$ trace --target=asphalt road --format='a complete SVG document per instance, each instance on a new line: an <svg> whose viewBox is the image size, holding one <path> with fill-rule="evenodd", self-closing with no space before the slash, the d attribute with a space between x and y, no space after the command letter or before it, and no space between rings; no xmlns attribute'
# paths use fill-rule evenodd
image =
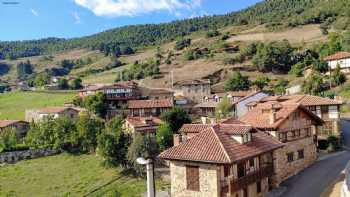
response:
<svg viewBox="0 0 350 197"><path fill-rule="evenodd" d="M319 197L324 190L329 186L335 182L340 175L343 170L350 159L350 151L346 150L328 156L318 161L314 164L297 175L287 180L280 185L286 188L285 192L280 196L287 197ZM350 148L350 122L345 120L341 122L341 126L343 133L344 141L344 145Z"/></svg>

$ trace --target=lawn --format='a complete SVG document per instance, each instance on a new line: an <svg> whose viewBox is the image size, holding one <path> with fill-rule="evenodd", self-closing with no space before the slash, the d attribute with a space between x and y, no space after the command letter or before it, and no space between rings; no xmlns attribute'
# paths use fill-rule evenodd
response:
<svg viewBox="0 0 350 197"><path fill-rule="evenodd" d="M72 99L78 94L75 93L51 92L12 92L10 93L0 94L0 119L17 119L24 120L25 116L25 109L34 109L41 108L49 106L62 106L66 102L72 101Z"/></svg>
<svg viewBox="0 0 350 197"><path fill-rule="evenodd" d="M68 197L83 196L95 197L102 196L129 196L127 197L139 196L146 191L146 181L143 179L138 179L125 175L121 175L119 168L112 168L106 169L100 165L100 157L93 155L85 155L75 156L64 153L59 155L31 160L23 161L13 165L8 165L4 167L0 167L0 196L23 196L47 197L70 196ZM161 183L157 180L157 190L168 187L167 183Z"/></svg>

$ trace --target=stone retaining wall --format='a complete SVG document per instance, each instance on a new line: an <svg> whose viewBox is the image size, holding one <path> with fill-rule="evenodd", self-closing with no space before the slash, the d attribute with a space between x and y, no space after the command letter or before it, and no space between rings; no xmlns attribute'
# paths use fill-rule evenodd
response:
<svg viewBox="0 0 350 197"><path fill-rule="evenodd" d="M17 151L11 152L0 153L0 164L3 163L15 163L21 160L33 159L36 158L53 155L54 155L60 152L55 150L54 150L46 148L47 149L33 149L21 151Z"/></svg>

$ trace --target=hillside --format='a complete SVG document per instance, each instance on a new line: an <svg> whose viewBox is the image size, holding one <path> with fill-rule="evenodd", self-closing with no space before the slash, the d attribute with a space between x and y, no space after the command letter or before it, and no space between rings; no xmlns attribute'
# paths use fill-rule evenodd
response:
<svg viewBox="0 0 350 197"><path fill-rule="evenodd" d="M331 50L325 51L320 44L327 42L328 32L339 32L340 34L350 27L349 15L346 11L350 6L348 1L337 0L333 1L323 0L271 0L262 2L241 11L219 16L212 16L189 19L156 25L144 25L130 26L118 28L90 36L70 40L51 38L33 41L13 42L0 42L0 57L8 59L0 60L0 64L8 65L0 75L0 82L13 82L17 79L16 64L29 60L33 68L33 73L28 76L33 79L38 73L51 72L61 68L62 60L68 60L77 64L65 74L82 78L84 84L99 83L111 83L121 76L128 76L127 80L134 79L139 80L141 84L148 86L163 87L170 87L170 73L174 72L174 81L199 78L210 78L221 90L224 82L231 75L232 71L240 71L252 80L261 75L262 71L252 67L252 57L247 57L242 61L228 62L228 60L238 58L246 47L258 42L267 43L288 40L295 53L311 49L325 57ZM271 87L281 79L288 79L290 85L301 83L305 79L284 73L264 71L264 75L271 77ZM191 39L191 45L179 50L175 49L178 41L184 39ZM132 47L136 53L120 54L114 57L116 51L123 51L127 47ZM198 50L209 50L198 57L188 59L188 55L197 55ZM148 71L140 71L140 70L152 69L151 75ZM116 58L121 64L115 65ZM218 35L207 36L213 32ZM232 51L226 51L231 48L237 48ZM153 70L158 67L159 71Z"/></svg>

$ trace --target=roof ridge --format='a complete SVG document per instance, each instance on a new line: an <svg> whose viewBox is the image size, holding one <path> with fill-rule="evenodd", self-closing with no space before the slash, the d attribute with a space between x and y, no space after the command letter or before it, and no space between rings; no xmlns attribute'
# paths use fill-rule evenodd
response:
<svg viewBox="0 0 350 197"><path fill-rule="evenodd" d="M224 151L224 153L227 158L229 162L233 162L232 161L228 153L227 152L226 148L225 147L221 141L218 135L217 134L217 133L214 128L216 126L217 126L219 125L216 125L212 126L210 128L212 132L213 132L215 137L216 137L216 139L218 142L220 146Z"/></svg>

